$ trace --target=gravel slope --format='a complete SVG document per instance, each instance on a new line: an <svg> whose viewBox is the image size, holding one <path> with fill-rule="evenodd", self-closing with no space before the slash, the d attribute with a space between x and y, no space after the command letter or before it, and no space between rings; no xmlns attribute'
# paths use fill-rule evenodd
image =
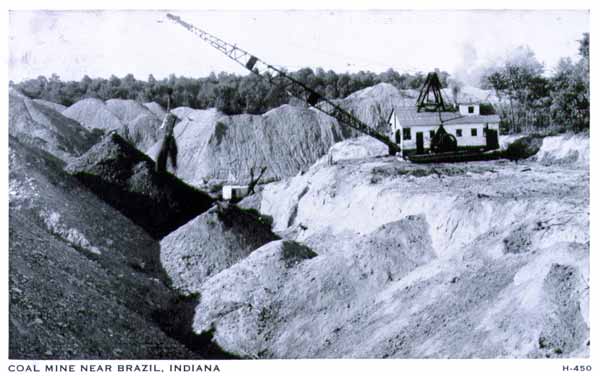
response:
<svg viewBox="0 0 600 376"><path fill-rule="evenodd" d="M177 295L165 285L167 280L159 261L159 244L144 231L120 213L99 199L73 178L62 171L63 163L46 153L26 146L10 137L9 210L9 282L10 306L9 357L15 359L117 359L182 358L199 357L166 333L156 321L156 316L176 303Z"/></svg>
<svg viewBox="0 0 600 376"><path fill-rule="evenodd" d="M145 150L159 140L159 128L162 122L162 117L158 117L156 113L147 107L133 100L111 99L105 102L99 99L93 98L86 98L75 103L64 110L62 114L67 117L77 121L85 127L89 129L100 129L106 131L116 131L127 140L140 149Z"/></svg>
<svg viewBox="0 0 600 376"><path fill-rule="evenodd" d="M269 242L279 238L271 230L270 225L267 220L257 215L252 211L243 210L233 205L218 205L190 221L161 240L161 262L171 279L174 287L187 294L198 292L198 288L203 281L243 259L256 249Z"/></svg>
<svg viewBox="0 0 600 376"><path fill-rule="evenodd" d="M65 161L69 160L84 153L97 141L95 136L77 122L64 116L46 104L34 101L11 89L9 93L9 134L17 138L23 143L40 148Z"/></svg>

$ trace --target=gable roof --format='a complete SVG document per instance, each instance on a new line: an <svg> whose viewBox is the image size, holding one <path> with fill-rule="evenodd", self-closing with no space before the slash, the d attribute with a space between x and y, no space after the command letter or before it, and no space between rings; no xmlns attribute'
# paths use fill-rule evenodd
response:
<svg viewBox="0 0 600 376"><path fill-rule="evenodd" d="M436 112L417 112L416 107L401 107L394 110L390 116L395 113L400 125L409 127L416 126L436 126L440 124L440 113ZM456 125L482 123L499 123L500 119L498 115L472 115L468 116L462 115L458 112L441 112L441 117L445 125Z"/></svg>

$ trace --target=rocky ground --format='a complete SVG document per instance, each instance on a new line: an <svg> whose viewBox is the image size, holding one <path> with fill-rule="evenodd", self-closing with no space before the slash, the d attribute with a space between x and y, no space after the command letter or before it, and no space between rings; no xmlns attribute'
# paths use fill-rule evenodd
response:
<svg viewBox="0 0 600 376"><path fill-rule="evenodd" d="M247 357L367 357L371 358L392 357L410 358L435 357L467 358L512 357L570 357L589 355L588 279L589 275L589 169L576 164L542 164L534 160L517 163L502 161L444 165L414 165L388 157L339 160L331 166L326 156L305 174L266 186L261 194L259 211L274 218L274 228L282 237L301 243L311 257L299 257L298 262L286 267L283 244L270 243L253 252L249 257L205 281L198 290L201 297L193 324L196 331L214 330L214 340L228 351Z"/></svg>
<svg viewBox="0 0 600 376"><path fill-rule="evenodd" d="M12 138L10 142L10 174L9 187L10 209L9 227L10 357L20 359L160 358L165 357L185 358L198 356L167 334L154 317L176 302L177 295L165 285L166 278L159 260L160 245L138 226L90 192L76 180L62 171L62 162L43 152L29 147Z"/></svg>

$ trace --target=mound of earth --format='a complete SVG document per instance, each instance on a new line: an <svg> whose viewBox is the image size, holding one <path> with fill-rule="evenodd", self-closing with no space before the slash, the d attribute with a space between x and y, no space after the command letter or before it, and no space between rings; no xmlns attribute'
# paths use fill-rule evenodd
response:
<svg viewBox="0 0 600 376"><path fill-rule="evenodd" d="M391 281L400 279L411 271L434 258L430 240L420 218L415 217L385 225L368 236L336 236L314 242L319 248L310 248L294 242L273 242L257 250L241 262L205 282L200 290L202 310L198 308L193 328L199 332L215 327L215 340L222 346L235 350L238 355L245 357L274 357L278 358L319 357L323 355L321 346L328 347L332 345L320 341L351 331L353 326L349 322L373 299L373 293ZM231 335L235 329L241 327L246 329L236 337ZM335 356L345 357L341 352Z"/></svg>
<svg viewBox="0 0 600 376"><path fill-rule="evenodd" d="M165 284L165 276L159 261L159 244L130 220L95 196L75 179L62 171L63 163L45 152L25 145L10 136L9 207L9 292L10 296L9 321L9 357L13 359L120 359L199 358L198 354L192 352L166 332L157 321L157 315L169 307L175 306L178 298ZM185 322L177 323L175 317L171 326L185 326Z"/></svg>
<svg viewBox="0 0 600 376"><path fill-rule="evenodd" d="M147 108L149 110L159 119L164 119L166 112L161 105L155 102L145 102L147 103L143 103L143 106Z"/></svg>
<svg viewBox="0 0 600 376"><path fill-rule="evenodd" d="M515 161L528 158L533 156L539 151L542 146L543 142L543 137L531 135L527 136L521 137L509 144L503 154L509 159Z"/></svg>
<svg viewBox="0 0 600 376"><path fill-rule="evenodd" d="M242 183L248 181L251 167L268 166L264 179L274 179L297 174L301 170L307 168L319 158L324 155L332 144L348 136L347 130L341 128L334 119L313 110L285 105L261 115L243 115L225 116L214 109L200 110L177 109L173 111L181 120L176 126L174 132L179 151L177 176L192 185L201 186L211 179L234 180ZM160 148L160 142L148 150L147 154L155 158Z"/></svg>
<svg viewBox="0 0 600 376"><path fill-rule="evenodd" d="M79 101L70 106L62 112L63 115L76 121L89 129L101 129L106 131L119 130L122 126L120 119L110 111L102 100L95 98L87 98Z"/></svg>
<svg viewBox="0 0 600 376"><path fill-rule="evenodd" d="M155 113L145 106L132 100L111 99L106 101L106 105L109 110L119 118L123 125L122 132L125 138L139 149L144 150L155 144L158 139L158 131L164 117L158 117Z"/></svg>
<svg viewBox="0 0 600 376"><path fill-rule="evenodd" d="M179 150L179 166L176 174L191 185L203 186L214 180L247 183L251 167L267 166L267 171L264 177L266 181L279 179L295 175L309 168L316 160L325 155L331 146L338 141L360 135L357 131L339 125L337 120L316 110L297 106L285 105L261 115L242 115L226 116L214 109L199 110L183 107L172 110L182 120L175 128L175 135ZM338 102L342 107L352 112L359 119L369 125L385 131L387 119L393 107L414 105L415 99L413 91L400 91L390 84L379 84L373 87L359 91ZM160 142L147 150L147 154L155 159L160 149Z"/></svg>
<svg viewBox="0 0 600 376"><path fill-rule="evenodd" d="M66 171L77 178L93 192L128 217L155 238L160 239L194 217L209 209L213 201L208 195L187 185L173 175L156 173L154 163L150 158L135 148L116 133L111 133L82 156L74 160L66 167Z"/></svg>
<svg viewBox="0 0 600 376"><path fill-rule="evenodd" d="M367 136L362 136L355 138L351 138L335 144L331 147L328 153L328 161L335 163L338 161L352 159L361 159L379 156L388 156L388 149L386 145L371 137Z"/></svg>
<svg viewBox="0 0 600 376"><path fill-rule="evenodd" d="M172 281L174 287L186 293L198 292L201 284L209 277L231 266L248 255L256 249L278 237L271 232L270 222L265 218L258 215L256 211L241 209L233 205L219 205L200 215L162 239L161 244L161 258L162 264Z"/></svg>
<svg viewBox="0 0 600 376"><path fill-rule="evenodd" d="M564 164L577 165L585 168L589 168L590 150L590 142L589 133L580 133L578 134L571 134L556 136L545 137L539 151L536 154L534 158L542 164Z"/></svg>
<svg viewBox="0 0 600 376"><path fill-rule="evenodd" d="M17 138L24 143L44 150L65 162L84 153L97 141L97 137L75 121L64 116L46 104L32 100L12 89L9 93L9 134Z"/></svg>
<svg viewBox="0 0 600 376"><path fill-rule="evenodd" d="M87 98L77 102L63 111L63 115L68 117L77 121L89 129L101 129L107 131L116 131L126 139L140 149L145 150L152 145L158 140L158 129L162 121L156 114L145 106L132 100L115 99L111 99L105 102L99 99L93 98Z"/></svg>
<svg viewBox="0 0 600 376"><path fill-rule="evenodd" d="M388 133L388 128L387 120L393 108L408 107L414 107L415 105L418 93L409 90L401 91L392 85L387 83L381 83L374 86L364 89L358 91L341 100L336 101L341 107L347 110L360 120L369 126L377 129L381 132Z"/></svg>
<svg viewBox="0 0 600 376"><path fill-rule="evenodd" d="M211 277L202 284L194 325L196 333L213 332L215 342L230 352L247 357L298 358L348 357L363 358L496 358L589 357L589 171L526 160L517 165L504 161L453 164L415 165L388 158L345 159L330 165L325 157L303 174L264 186L260 196L260 212L273 217L274 231L311 249L310 255L287 267L280 261L285 249L279 244L270 242L230 268Z"/></svg>
<svg viewBox="0 0 600 376"><path fill-rule="evenodd" d="M42 105L47 107L57 112L61 113L68 107L61 104L56 103L40 99L34 99L34 103L35 102Z"/></svg>

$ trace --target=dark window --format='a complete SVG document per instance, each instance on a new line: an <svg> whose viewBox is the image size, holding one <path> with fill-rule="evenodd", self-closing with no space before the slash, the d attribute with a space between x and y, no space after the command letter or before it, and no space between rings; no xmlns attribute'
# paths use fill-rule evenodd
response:
<svg viewBox="0 0 600 376"><path fill-rule="evenodd" d="M403 128L403 139L406 140L410 140L411 138L411 129L409 128Z"/></svg>
<svg viewBox="0 0 600 376"><path fill-rule="evenodd" d="M462 137L462 130L460 129L456 129L456 136L458 137Z"/></svg>
<svg viewBox="0 0 600 376"><path fill-rule="evenodd" d="M476 128L472 128L471 131L471 136L477 136L477 130Z"/></svg>
<svg viewBox="0 0 600 376"><path fill-rule="evenodd" d="M468 106L468 113L474 113L474 106Z"/></svg>
<svg viewBox="0 0 600 376"><path fill-rule="evenodd" d="M430 130L429 133L429 135L431 139L434 138L435 132L434 130Z"/></svg>

